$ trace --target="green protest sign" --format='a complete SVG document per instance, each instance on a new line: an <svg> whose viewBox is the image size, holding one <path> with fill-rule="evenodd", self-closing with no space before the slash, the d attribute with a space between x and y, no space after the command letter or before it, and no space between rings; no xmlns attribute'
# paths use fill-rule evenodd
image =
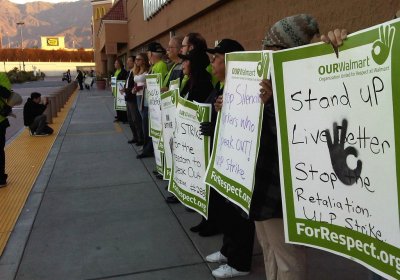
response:
<svg viewBox="0 0 400 280"><path fill-rule="evenodd" d="M258 52L244 52L227 54L225 58L226 64L226 77L223 95L224 104L222 109L218 116L214 144L211 161L208 167L205 182L231 201L240 207L248 214L250 205L254 184L254 178L255 168L258 151L262 120L262 114L263 106L259 96L260 90L259 82L267 75L269 62L268 52Z"/></svg>
<svg viewBox="0 0 400 280"><path fill-rule="evenodd" d="M172 145L173 162L168 190L174 194L180 201L184 205L196 211L207 219L208 215L208 210L209 188L204 182L204 177L209 158L209 137L200 134L200 122L209 122L211 117L211 104L197 104L182 98L177 94L177 90L171 91L171 105L177 103L175 118L175 128Z"/></svg>
<svg viewBox="0 0 400 280"><path fill-rule="evenodd" d="M162 135L163 135L163 131L161 128L160 135L158 146L158 150L162 153L164 153L164 141Z"/></svg>
<svg viewBox="0 0 400 280"><path fill-rule="evenodd" d="M115 86L112 87L114 98L114 109L117 110L124 111L128 110L126 108L125 94L120 92L120 90L125 88L124 87L126 81L124 80L116 80L115 82Z"/></svg>
<svg viewBox="0 0 400 280"><path fill-rule="evenodd" d="M160 96L160 90L162 82L161 74L157 73L158 74L152 74L146 75L146 96L148 101L149 113L149 132L151 137L159 139L161 130L161 119Z"/></svg>
<svg viewBox="0 0 400 280"><path fill-rule="evenodd" d="M175 129L175 123L176 107L179 94L179 89L176 89L165 92L161 94L162 120L163 127L162 130L162 135L164 146L164 179L170 179L173 162L172 159L173 156L172 153L173 137Z"/></svg>
<svg viewBox="0 0 400 280"><path fill-rule="evenodd" d="M339 58L334 54L331 45L319 44L273 53L274 100L278 127L278 140L280 152L280 169L286 240L291 243L304 244L332 252L354 260L387 278L400 279L400 234L399 199L400 157L396 151L400 144L400 24L399 19L355 33L349 37L339 49Z"/></svg>
<svg viewBox="0 0 400 280"><path fill-rule="evenodd" d="M163 164L164 160L163 159L163 154L158 148L159 143L159 139L155 138L152 138L153 147L155 160L156 165L156 169L159 174L163 174L164 172L163 167L164 169Z"/></svg>
<svg viewBox="0 0 400 280"><path fill-rule="evenodd" d="M145 95L148 102L149 118L149 135L152 139L153 144L156 167L157 171L161 174L163 174L163 152L159 148L159 143L161 135L161 129L162 125L161 120L161 107L160 90L162 82L161 74L158 73L146 75L146 88Z"/></svg>
<svg viewBox="0 0 400 280"><path fill-rule="evenodd" d="M169 88L169 90L179 89L180 82L180 78L170 81Z"/></svg>

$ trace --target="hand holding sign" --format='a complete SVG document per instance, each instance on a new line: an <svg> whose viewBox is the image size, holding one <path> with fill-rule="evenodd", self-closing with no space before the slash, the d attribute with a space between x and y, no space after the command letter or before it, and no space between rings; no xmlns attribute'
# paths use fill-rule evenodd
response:
<svg viewBox="0 0 400 280"><path fill-rule="evenodd" d="M354 147L350 147L344 148L344 145L346 137L347 128L348 124L346 118L342 122L342 126L337 126L337 122L333 124L333 133L334 139L333 144L329 129L325 130L332 166L338 178L343 184L348 185L353 185L360 176L362 168L362 162L359 160L357 160L357 167L354 169L350 169L346 161L349 155L358 156L358 152ZM341 130L340 141L339 140L339 129Z"/></svg>
<svg viewBox="0 0 400 280"><path fill-rule="evenodd" d="M345 29L336 29L332 31L330 31L326 34L328 35L321 35L321 41L332 45L330 46L332 46L337 58L339 58L339 52L338 47L342 45L344 40L347 38L347 30Z"/></svg>
<svg viewBox="0 0 400 280"><path fill-rule="evenodd" d="M374 60L377 64L381 65L385 62L389 55L394 38L395 32L395 28L389 25L385 26L382 25L379 29L379 39L375 41L372 47L372 56Z"/></svg>
<svg viewBox="0 0 400 280"><path fill-rule="evenodd" d="M219 112L222 108L223 102L223 95L219 95L214 104L215 110L215 111Z"/></svg>
<svg viewBox="0 0 400 280"><path fill-rule="evenodd" d="M266 79L263 79L260 83L261 88L260 91L260 97L263 103L265 104L269 101L273 94L271 81Z"/></svg>

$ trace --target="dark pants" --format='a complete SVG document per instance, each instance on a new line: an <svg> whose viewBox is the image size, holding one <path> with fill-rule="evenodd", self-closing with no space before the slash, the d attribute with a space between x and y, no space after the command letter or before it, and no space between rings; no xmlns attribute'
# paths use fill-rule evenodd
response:
<svg viewBox="0 0 400 280"><path fill-rule="evenodd" d="M46 121L46 115L40 115L36 117L35 118L33 122L29 127L32 133L36 133L38 134L43 133L45 129L47 124Z"/></svg>
<svg viewBox="0 0 400 280"><path fill-rule="evenodd" d="M116 110L117 120L123 122L127 122L127 112L125 111L120 110Z"/></svg>
<svg viewBox="0 0 400 280"><path fill-rule="evenodd" d="M7 119L0 123L0 183L5 183L6 178L5 171L5 151L4 151L6 140L6 130L9 125L9 123Z"/></svg>
<svg viewBox="0 0 400 280"><path fill-rule="evenodd" d="M132 132L133 138L133 140L135 140L138 142L143 142L143 136L142 119L136 102L134 101L128 101L126 102L127 106L127 116L130 127Z"/></svg>
<svg viewBox="0 0 400 280"><path fill-rule="evenodd" d="M153 154L154 152L152 140L150 136L149 135L149 122L148 107L144 106L143 106L140 112L142 119L142 125L144 137L144 144L142 153L147 155L149 154ZM141 100L142 96L137 96L137 104L141 104Z"/></svg>
<svg viewBox="0 0 400 280"><path fill-rule="evenodd" d="M223 233L223 244L220 251L228 260L228 265L240 271L250 271L251 267L254 242L255 228L254 221L245 218L241 215L240 210L235 207L232 203L222 200L225 200L220 194L214 193L220 196L218 208L220 213L218 216L220 226Z"/></svg>
<svg viewBox="0 0 400 280"><path fill-rule="evenodd" d="M81 90L85 89L83 87L83 81L78 81L80 89Z"/></svg>

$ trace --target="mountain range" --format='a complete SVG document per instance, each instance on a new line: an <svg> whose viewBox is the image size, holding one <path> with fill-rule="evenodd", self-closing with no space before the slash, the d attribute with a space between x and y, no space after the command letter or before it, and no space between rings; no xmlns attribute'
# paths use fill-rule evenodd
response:
<svg viewBox="0 0 400 280"><path fill-rule="evenodd" d="M92 38L91 25L92 9L90 0L82 0L75 2L67 2L54 4L46 2L34 2L23 4L16 4L6 0L0 0L0 32L2 39L2 44L3 48L12 47L10 48L19 47L21 39L20 32L20 27L17 26L16 22L25 22L22 26L23 48L40 48L41 45L40 36L65 36L65 46L68 48L90 48L92 45Z"/></svg>

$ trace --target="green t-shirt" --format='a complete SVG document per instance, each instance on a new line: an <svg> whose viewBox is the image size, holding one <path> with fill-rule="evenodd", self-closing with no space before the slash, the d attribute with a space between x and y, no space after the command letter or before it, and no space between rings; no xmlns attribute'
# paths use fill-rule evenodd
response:
<svg viewBox="0 0 400 280"><path fill-rule="evenodd" d="M160 60L152 66L151 74L152 73L160 73L162 78L162 80L163 82L165 77L168 73L168 70L167 65L163 60Z"/></svg>
<svg viewBox="0 0 400 280"><path fill-rule="evenodd" d="M163 81L163 85L161 86L166 87L168 86L168 82L171 74L177 64L178 63L174 63L170 69L167 74L164 78Z"/></svg>

